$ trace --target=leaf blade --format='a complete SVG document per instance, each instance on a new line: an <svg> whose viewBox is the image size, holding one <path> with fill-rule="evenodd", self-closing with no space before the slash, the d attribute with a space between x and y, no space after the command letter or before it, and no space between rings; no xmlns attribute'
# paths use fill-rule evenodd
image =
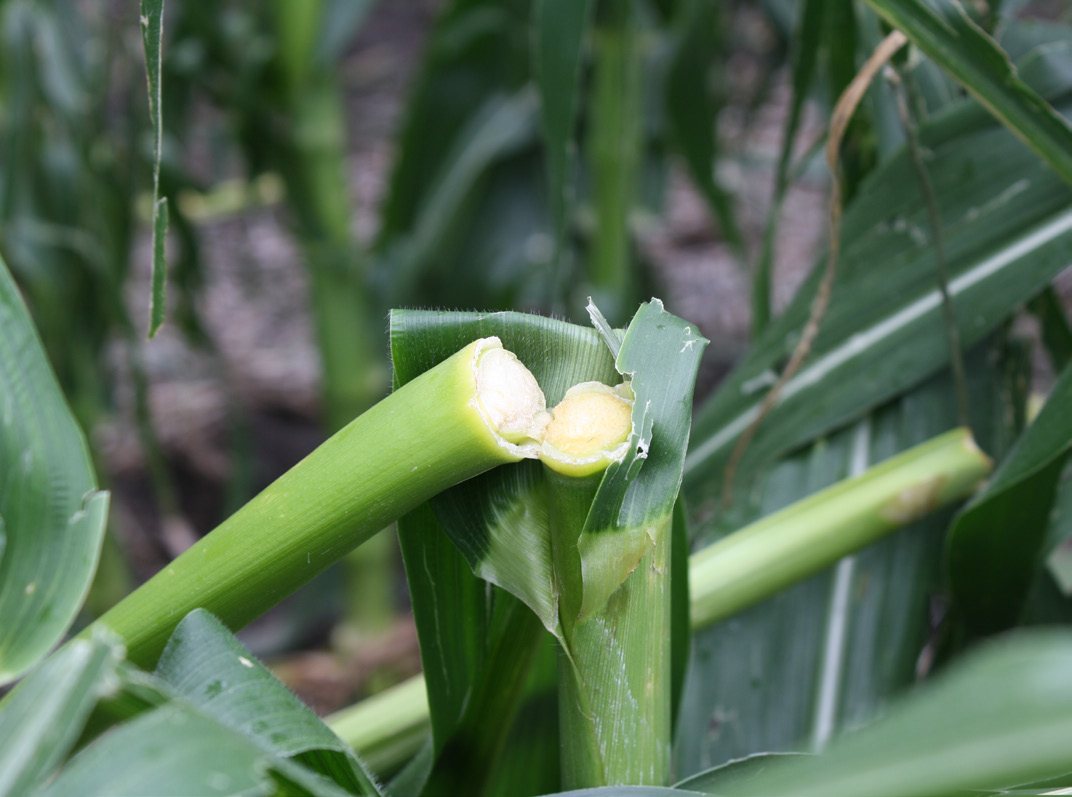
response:
<svg viewBox="0 0 1072 797"><path fill-rule="evenodd" d="M931 344L944 336L941 294L934 280L934 262L916 186L903 149L868 179L843 220L841 268L823 327L804 365L783 391L781 400L760 427L740 465L737 479L778 455L856 417L933 374L949 360L946 347ZM951 277L949 284L962 343L972 345L1004 320L1014 308L1043 288L1066 266L1072 250L1072 193L1054 173L995 124L985 125L983 111L972 102L949 111L921 130L921 144L931 152L929 165L936 196L943 209L943 234ZM686 467L685 491L694 507L717 492L717 480L733 444L755 416L758 405L791 350L804 323L817 280L814 274L782 317L769 326L747 358L698 411ZM1024 64L1022 72L1066 110L1072 109L1072 95L1058 78L1071 59L1067 50L1047 53ZM839 383L839 391L822 391L828 383Z"/></svg>
<svg viewBox="0 0 1072 797"><path fill-rule="evenodd" d="M223 725L249 737L277 755L298 760L353 793L379 795L383 792L350 747L344 743L241 645L226 627L206 610L195 610L186 616L175 629L157 665L156 675L187 701Z"/></svg>
<svg viewBox="0 0 1072 797"><path fill-rule="evenodd" d="M162 101L161 82L163 22L164 0L141 0L141 22L148 88L150 121L153 131L153 159L152 163L153 183L152 227L152 284L150 306L150 315L147 338L153 338L164 321L166 308L166 288L167 270L165 249L168 220L167 199L160 196L159 178L163 146Z"/></svg>
<svg viewBox="0 0 1072 797"><path fill-rule="evenodd" d="M970 19L959 2L942 3L940 7L943 13L919 0L867 0L868 4L891 25L899 29L926 54L951 74L1007 127L1029 146L1066 182L1072 183L1072 126L1020 78L1006 53L980 28Z"/></svg>
<svg viewBox="0 0 1072 797"><path fill-rule="evenodd" d="M0 508L5 542L0 561L0 648L0 684L12 680L35 663L58 641L74 618L90 586L102 542L109 494L98 492L84 437L67 407L26 308L4 264L0 261L0 496Z"/></svg>
<svg viewBox="0 0 1072 797"><path fill-rule="evenodd" d="M991 632L1010 626L1014 623L1027 594L1045 536L1058 479L1072 445L1072 367L1066 367L1039 415L1021 436L985 490L957 516L950 531L947 552L953 594L969 625L978 631Z"/></svg>

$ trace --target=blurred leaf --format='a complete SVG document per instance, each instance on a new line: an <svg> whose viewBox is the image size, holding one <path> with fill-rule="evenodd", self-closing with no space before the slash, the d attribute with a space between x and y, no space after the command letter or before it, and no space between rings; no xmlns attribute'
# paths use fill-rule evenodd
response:
<svg viewBox="0 0 1072 797"><path fill-rule="evenodd" d="M950 531L948 549L951 585L954 597L969 627L978 632L989 633L1011 626L1019 614L1038 563L1059 476L1072 445L1072 367L1066 367L1040 414L1022 435L986 488L957 517Z"/></svg>
<svg viewBox="0 0 1072 797"><path fill-rule="evenodd" d="M154 795L260 794L317 795L340 797L348 794L332 782L291 761L275 758L247 737L179 703L173 703L149 711L108 733L74 757L41 794L50 797L73 795L109 797L147 797Z"/></svg>
<svg viewBox="0 0 1072 797"><path fill-rule="evenodd" d="M5 265L0 260L0 517L5 540L0 556L0 668L0 684L12 680L42 658L62 636L74 618L90 586L101 546L108 505L108 493L98 492L85 441L63 399L27 311Z"/></svg>
<svg viewBox="0 0 1072 797"><path fill-rule="evenodd" d="M122 651L100 640L76 640L39 665L0 704L0 793L13 795L26 794L34 787L46 781L74 745L91 711L101 697L118 687L115 669Z"/></svg>
<svg viewBox="0 0 1072 797"><path fill-rule="evenodd" d="M314 59L320 68L333 68L342 58L366 19L378 0L326 0L323 5L318 43L314 52Z"/></svg>
<svg viewBox="0 0 1072 797"><path fill-rule="evenodd" d="M789 186L791 160L805 102L816 75L825 26L824 22L827 0L806 0L801 8L796 35L792 42L791 82L792 92L789 109L782 132L781 148L775 174L774 194L765 227L761 250L756 265L752 285L753 336L761 332L770 320L772 280L775 252L776 237L782 205Z"/></svg>
<svg viewBox="0 0 1072 797"><path fill-rule="evenodd" d="M893 708L883 720L837 741L825 755L786 761L749 781L723 791L728 796L791 794L795 797L859 797L900 797L945 795L968 789L1008 787L1027 780L1059 775L1072 769L1072 755L1064 741L1072 730L1072 638L1065 632L1021 634L982 648Z"/></svg>
<svg viewBox="0 0 1072 797"><path fill-rule="evenodd" d="M534 64L540 99L541 120L543 125L556 246L556 253L560 251L573 198L573 180L572 167L576 149L574 134L582 59L585 41L591 24L594 3L590 0L535 0L533 6L535 47Z"/></svg>
<svg viewBox="0 0 1072 797"><path fill-rule="evenodd" d="M473 118L484 112L490 100L516 94L527 82L531 14L527 0L452 0L442 11L431 32L417 80L408 100L404 121L396 141L398 157L393 167L376 248L384 248L397 236L412 235L431 182L442 180L457 152L464 148L475 127Z"/></svg>
<svg viewBox="0 0 1072 797"><path fill-rule="evenodd" d="M1051 359L1055 370L1063 370L1072 360L1072 329L1060 298L1052 287L1045 290L1029 304L1029 309L1038 319L1041 326L1042 339Z"/></svg>
<svg viewBox="0 0 1072 797"><path fill-rule="evenodd" d="M165 250L168 221L167 200L160 196L159 181L163 131L160 80L162 56L163 10L164 0L141 0L141 20L148 84L150 118L153 131L153 182L152 241L152 285L148 337L152 338L163 323L166 309L165 295L167 271Z"/></svg>
<svg viewBox="0 0 1072 797"><path fill-rule="evenodd" d="M780 402L760 426L742 461L736 481L747 484L747 474L778 455L856 417L934 373L949 360L943 338L942 302L935 280L934 252L916 182L903 150L871 175L846 214L842 229L842 258L829 310L808 359L783 390ZM969 347L1004 320L1017 306L1045 287L1067 264L1072 253L1072 191L1003 129L989 124L976 104L968 103L942 115L920 131L921 144L930 154L928 165L937 201L942 210L944 244L951 277L949 287L963 344ZM720 488L722 468L737 437L754 419L758 406L796 343L819 278L816 272L781 317L757 341L753 351L697 413L686 469L686 493L695 509ZM1068 49L1035 57L1021 69L1067 108L1072 106L1072 90L1057 78L1070 62Z"/></svg>
<svg viewBox="0 0 1072 797"><path fill-rule="evenodd" d="M544 797L703 797L703 793L679 789L674 787L640 786L607 786L573 790L546 795Z"/></svg>
<svg viewBox="0 0 1072 797"><path fill-rule="evenodd" d="M354 794L382 794L371 776L349 746L344 743L311 711L250 654L224 625L206 610L194 610L183 619L172 634L157 666L156 675L176 690L186 701L223 725L246 736L273 754L294 760L331 779L341 787Z"/></svg>
<svg viewBox="0 0 1072 797"><path fill-rule="evenodd" d="M715 177L719 146L716 123L722 104L721 92L711 91L713 69L726 57L723 30L727 13L719 4L696 0L681 2L674 25L672 52L667 70L664 102L669 131L675 146L680 152L690 175L718 221L723 235L739 257L743 254L744 244L731 199Z"/></svg>
<svg viewBox="0 0 1072 797"><path fill-rule="evenodd" d="M867 0L868 4L891 25L899 29L928 56L951 74L1005 125L1026 143L1066 182L1072 183L1072 127L1041 97L1020 78L1006 53L980 28L971 20L957 0L945 0L940 3L927 3L922 0Z"/></svg>
<svg viewBox="0 0 1072 797"><path fill-rule="evenodd" d="M532 92L524 91L512 96L493 95L474 111L457 138L456 147L448 153L435 172L430 173L421 193L412 227L391 240L386 259L390 266L388 295L395 304L422 291L420 283L425 272L443 257L444 250L451 251L450 243L462 227L463 212L491 164L530 143L534 137L535 104ZM478 289L477 284L469 283L470 290Z"/></svg>

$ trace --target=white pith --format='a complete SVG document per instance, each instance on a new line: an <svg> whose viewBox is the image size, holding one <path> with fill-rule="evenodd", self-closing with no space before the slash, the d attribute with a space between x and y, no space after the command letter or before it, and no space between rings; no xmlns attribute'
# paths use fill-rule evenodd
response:
<svg viewBox="0 0 1072 797"><path fill-rule="evenodd" d="M497 336L481 340L474 353L474 372L476 379L476 405L486 423L501 438L503 443L518 448L528 457L535 457L535 444L540 440L549 417L546 412L546 400L534 376L512 352L504 348Z"/></svg>

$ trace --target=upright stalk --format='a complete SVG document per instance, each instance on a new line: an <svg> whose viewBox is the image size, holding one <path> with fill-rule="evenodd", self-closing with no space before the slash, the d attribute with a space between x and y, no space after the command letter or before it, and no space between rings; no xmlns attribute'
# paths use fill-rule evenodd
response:
<svg viewBox="0 0 1072 797"><path fill-rule="evenodd" d="M655 520L646 529L652 548L629 573L622 573L620 568L601 571L598 577L615 579L609 599L593 609L585 610L586 569L592 567L580 542L583 533L612 534L616 531L585 529L607 464L625 456L632 424L628 386L615 389L587 382L568 392L546 428L541 457L547 467L552 553L560 603L561 643L559 698L563 786L568 789L613 785L662 785L668 781L670 753L670 643L664 631L670 627L669 550L670 517Z"/></svg>
<svg viewBox="0 0 1072 797"><path fill-rule="evenodd" d="M592 92L589 142L593 201L596 225L589 262L589 275L596 301L615 323L620 323L624 312L633 306L637 291L635 270L630 251L629 215L636 198L642 141L642 112L643 78L633 0L611 0L600 7L601 18L595 30L595 69Z"/></svg>
<svg viewBox="0 0 1072 797"><path fill-rule="evenodd" d="M149 666L156 658L176 624L193 608L206 608L234 630L246 624L388 524L442 490L497 465L536 455L530 431L537 435L545 414L543 394L529 371L493 337L475 341L362 414L185 553L93 624L108 627L125 641L132 661Z"/></svg>
<svg viewBox="0 0 1072 797"><path fill-rule="evenodd" d="M325 18L321 0L276 0L271 9L278 49L277 62L283 85L282 103L289 130L277 162L296 221L296 234L306 262L317 342L321 360L321 391L323 424L333 433L378 400L387 388L387 372L383 365L382 322L371 298L359 248L351 230L354 208L347 184L345 118L341 88L332 67L318 62L316 47ZM384 534L380 539L345 558L347 625L360 635L383 632L395 618L396 562L395 548Z"/></svg>

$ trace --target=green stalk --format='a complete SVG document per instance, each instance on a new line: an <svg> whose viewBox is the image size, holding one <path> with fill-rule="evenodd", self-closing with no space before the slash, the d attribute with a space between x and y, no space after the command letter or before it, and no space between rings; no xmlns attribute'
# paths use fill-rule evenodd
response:
<svg viewBox="0 0 1072 797"><path fill-rule="evenodd" d="M208 609L232 629L240 628L394 520L448 487L495 466L536 455L527 431L544 413L543 397L533 376L493 337L476 341L398 390L350 423L212 532L88 628L107 626L125 641L130 659L145 666L154 662L175 625L193 608Z"/></svg>
<svg viewBox="0 0 1072 797"><path fill-rule="evenodd" d="M430 732L429 704L423 677L417 676L383 691L355 705L327 717L325 721L337 735L351 745L378 776L385 777L420 750Z"/></svg>
<svg viewBox="0 0 1072 797"><path fill-rule="evenodd" d="M277 63L282 81L281 109L289 123L277 163L296 222L296 230L308 269L317 338L323 362L323 400L327 428L336 431L377 400L387 386L378 339L380 324L368 296L358 247L351 231L353 205L347 182L345 116L340 85L331 66L317 62L316 45L323 19L323 2L276 0L272 5L273 32L278 46Z"/></svg>
<svg viewBox="0 0 1072 797"><path fill-rule="evenodd" d="M892 531L970 494L989 471L992 463L976 446L968 429L955 429L879 464L856 478L848 479L796 503L722 539L690 558L690 595L691 621L694 628L705 626L732 615L831 564Z"/></svg>
<svg viewBox="0 0 1072 797"><path fill-rule="evenodd" d="M563 617L564 655L560 658L559 701L563 788L570 789L615 785L665 785L669 777L671 729L670 684L670 643L664 630L670 628L669 550L670 519L651 527L656 546L602 608L584 618ZM580 506L577 493L583 493L588 484L572 489L552 486L552 531L573 528L584 521L588 507L570 517L570 506Z"/></svg>
<svg viewBox="0 0 1072 797"><path fill-rule="evenodd" d="M933 439L869 469L859 477L847 480L794 504L747 527L689 558L691 624L693 632L734 614L821 569L924 514L969 496L989 471L991 462L976 448L967 430L958 429ZM645 653L654 647L651 628L668 628L663 625L635 629L640 638L630 641ZM371 747L378 737L353 737L347 727L335 727L343 739ZM389 736L400 723L381 715L383 737ZM424 679L419 676L407 682L415 692ZM636 570L652 569L651 559Z"/></svg>
<svg viewBox="0 0 1072 797"><path fill-rule="evenodd" d="M321 394L324 425L334 433L382 396L387 386L387 373L382 364L382 325L368 289L360 251L350 229L354 209L347 184L345 118L340 85L333 70L317 61L316 46L324 16L321 0L275 0L272 6L278 65L283 82L283 110L289 121L288 136L280 150L278 165L296 221L296 234L302 249L310 281L310 295L322 370ZM379 633L395 619L396 558L385 536L384 541L357 550L345 560L348 599L345 611L348 625L359 634Z"/></svg>
<svg viewBox="0 0 1072 797"><path fill-rule="evenodd" d="M592 575L584 573L592 557L582 540L582 534L616 534L613 529L592 531L586 527L608 463L626 456L632 423L630 391L588 383L573 388L554 411L546 430L540 457L547 467L552 554L560 614L561 642L565 653L559 660L559 705L563 787L569 789L616 785L664 785L669 777L671 729L670 694L670 646L668 636L652 629L670 629L669 549L670 516L645 523L652 549L632 571L606 567L598 576L613 578L609 599L590 608L583 592L592 586Z"/></svg>
<svg viewBox="0 0 1072 797"><path fill-rule="evenodd" d="M589 263L589 274L596 302L617 324L636 298L637 286L630 254L629 216L636 195L642 139L642 113L643 78L633 0L613 0L600 10L606 17L595 31L596 64L592 92L589 142L596 226Z"/></svg>

